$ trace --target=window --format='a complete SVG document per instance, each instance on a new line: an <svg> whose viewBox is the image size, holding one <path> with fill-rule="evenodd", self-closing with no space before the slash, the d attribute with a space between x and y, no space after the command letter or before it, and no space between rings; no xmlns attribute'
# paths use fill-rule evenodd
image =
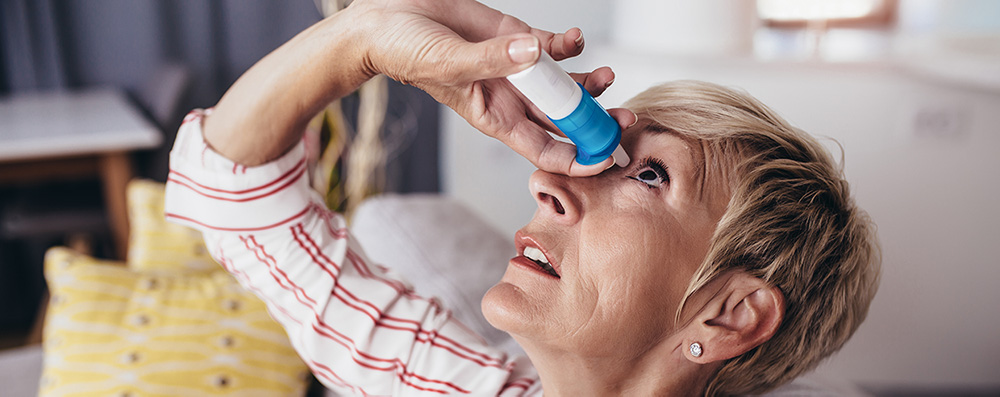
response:
<svg viewBox="0 0 1000 397"><path fill-rule="evenodd" d="M765 25L771 27L803 27L818 23L830 26L887 26L892 22L895 12L896 1L892 0L757 0L757 11L758 15Z"/></svg>

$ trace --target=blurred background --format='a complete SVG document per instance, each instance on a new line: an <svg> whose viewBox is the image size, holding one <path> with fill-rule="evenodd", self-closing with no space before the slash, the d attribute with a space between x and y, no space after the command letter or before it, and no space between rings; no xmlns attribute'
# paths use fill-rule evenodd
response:
<svg viewBox="0 0 1000 397"><path fill-rule="evenodd" d="M548 0L490 0L485 3L540 28L557 31L580 26L588 46L583 56L564 62L567 69L581 71L607 65L616 70L615 84L599 101L611 108L655 83L678 79L699 79L742 88L768 104L795 125L822 138L835 155L843 154L845 171L858 201L878 223L883 252L883 282L868 319L845 349L819 368L815 376L850 382L879 395L1000 395L1000 262L1000 210L996 204L1000 189L1000 2L990 0ZM177 127L188 109L212 106L232 82L257 60L322 16L313 0L264 1L218 0L5 0L0 3L0 295L0 348L28 342L45 290L41 272L42 255L51 245L68 244L109 259L124 257L116 198L122 178L139 177L162 181L167 177L166 156ZM526 185L533 166L501 144L474 131L463 120L416 89L389 82L384 109L379 192L438 192L457 198L509 236L532 217L535 206ZM121 136L74 137L73 130L96 118L98 127L131 132ZM360 98L347 98L342 104L348 124L356 124Z"/></svg>

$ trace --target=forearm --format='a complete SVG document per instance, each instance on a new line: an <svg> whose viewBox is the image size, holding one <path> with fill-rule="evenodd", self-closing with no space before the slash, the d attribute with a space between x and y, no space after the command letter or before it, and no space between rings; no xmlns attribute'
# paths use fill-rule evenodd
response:
<svg viewBox="0 0 1000 397"><path fill-rule="evenodd" d="M351 16L344 11L313 25L259 61L238 79L225 94L204 123L204 138L214 150L237 163L247 166L255 166L277 158L299 141L309 120L331 101L347 95L374 74L366 67L364 51L352 26L343 21Z"/></svg>

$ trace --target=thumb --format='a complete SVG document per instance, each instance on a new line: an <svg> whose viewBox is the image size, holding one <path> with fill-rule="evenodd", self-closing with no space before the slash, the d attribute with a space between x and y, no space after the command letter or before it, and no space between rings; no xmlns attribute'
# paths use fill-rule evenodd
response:
<svg viewBox="0 0 1000 397"><path fill-rule="evenodd" d="M466 43L455 50L453 69L459 79L465 81L475 81L494 78L504 77L520 71L535 63L539 57L540 51L540 42L537 38L529 34L518 34L499 37L476 43Z"/></svg>

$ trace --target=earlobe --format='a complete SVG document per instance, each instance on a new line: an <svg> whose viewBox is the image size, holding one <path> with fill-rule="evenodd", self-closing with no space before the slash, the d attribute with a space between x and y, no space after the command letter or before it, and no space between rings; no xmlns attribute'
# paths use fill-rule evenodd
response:
<svg viewBox="0 0 1000 397"><path fill-rule="evenodd" d="M695 362L704 363L729 359L745 353L767 341L777 332L785 313L785 299L780 289L746 273L738 272L732 275L723 286L696 315L695 321L691 323L693 333L684 345L686 358ZM697 349L690 347L695 343L699 344Z"/></svg>

